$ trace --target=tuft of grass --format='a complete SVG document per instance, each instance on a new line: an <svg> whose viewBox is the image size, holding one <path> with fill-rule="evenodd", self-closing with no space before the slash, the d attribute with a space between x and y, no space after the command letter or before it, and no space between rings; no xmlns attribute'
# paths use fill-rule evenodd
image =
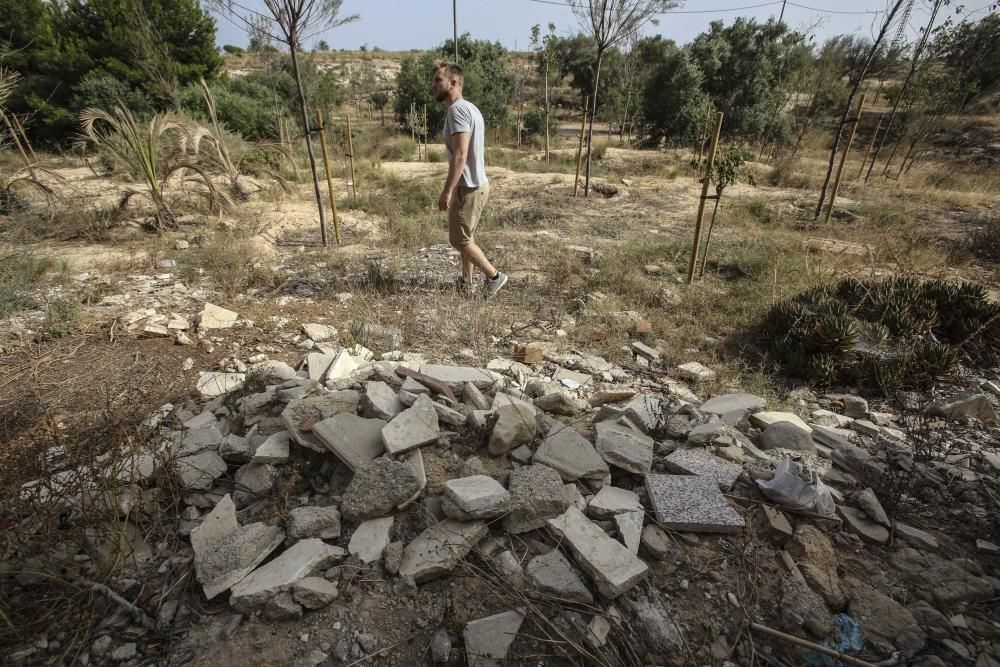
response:
<svg viewBox="0 0 1000 667"><path fill-rule="evenodd" d="M47 303L44 310L45 314L38 333L39 339L45 341L57 339L74 333L78 330L82 314L81 304L78 299L71 297L60 297Z"/></svg>
<svg viewBox="0 0 1000 667"><path fill-rule="evenodd" d="M0 260L0 315L7 316L19 311L33 308L38 306L30 293L33 287L44 281L48 273L56 268L56 264L53 259L27 254L17 254Z"/></svg>
<svg viewBox="0 0 1000 667"><path fill-rule="evenodd" d="M285 272L260 261L258 250L251 240L231 237L207 242L185 254L181 260L180 271L185 280L190 283L196 282L200 277L208 277L214 286L225 296L231 298L252 290L272 290L281 285L288 277Z"/></svg>
<svg viewBox="0 0 1000 667"><path fill-rule="evenodd" d="M813 187L813 180L806 171L801 161L793 159L782 159L775 162L772 170L762 179L767 185L796 189L805 189Z"/></svg>

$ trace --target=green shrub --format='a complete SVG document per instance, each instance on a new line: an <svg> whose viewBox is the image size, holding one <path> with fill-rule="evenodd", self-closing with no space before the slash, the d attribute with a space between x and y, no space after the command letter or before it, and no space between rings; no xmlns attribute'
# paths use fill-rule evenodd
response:
<svg viewBox="0 0 1000 667"><path fill-rule="evenodd" d="M1000 358L1000 306L990 302L985 288L972 283L955 284L937 280L922 282L908 276L883 281L846 279L835 285L815 288L773 306L759 325L764 343L778 364L789 374L816 384L853 383L867 389L875 388L887 394L900 388L929 388L955 376L961 360L976 365L990 365Z"/></svg>

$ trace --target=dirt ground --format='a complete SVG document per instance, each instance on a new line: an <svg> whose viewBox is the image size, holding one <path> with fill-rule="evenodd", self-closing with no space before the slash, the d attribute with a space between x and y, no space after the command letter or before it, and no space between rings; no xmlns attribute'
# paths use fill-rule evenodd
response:
<svg viewBox="0 0 1000 667"><path fill-rule="evenodd" d="M977 215L998 211L997 191L986 188L927 189L921 176L869 186L846 182L831 224L813 222L814 182L826 159L817 151L806 154L795 167L813 178L805 187L767 184L773 165L756 165L757 185L742 183L727 189L716 224L706 278L689 286L684 280L700 190L686 151L656 152L610 147L595 167L594 183L617 190L613 196L573 197L574 175L530 168L544 156L526 152L512 167L490 166L491 196L479 238L488 255L512 280L496 301L469 301L453 292L459 257L447 245L444 218L430 207L398 218L375 205L375 195L394 199L399 182L434 191L448 170L444 163L382 162L371 184L359 177L360 206L339 198L342 245L323 248L310 184L297 184L289 195L261 191L237 211L217 217L203 212L183 216L179 228L158 236L140 228L149 213L138 208L103 241L18 229L15 221L0 227L2 254L53 259L50 275L31 288L32 305L0 319L0 433L7 460L24 461L106 411L146 414L166 402L190 406L198 372L223 369L257 354L295 364L302 358L297 326L307 322L332 324L348 342L362 324L397 325L404 333L403 349L440 362L475 366L512 353L516 342L545 339L559 351L599 354L616 363L629 364L626 328L611 313L633 311L653 323L648 342L664 350L664 365L699 360L717 371L717 379L696 388L702 397L733 390L759 393L774 407L796 407L788 383L761 366L761 354L742 332L766 307L816 281L842 277L908 275L977 281L1000 290L997 266L976 256L967 243ZM472 555L466 568L407 597L393 593L393 578L376 567L341 573L340 599L300 621L247 620L231 631L226 603L203 605L193 612L189 629L168 636L161 661L199 665L306 664L319 649L335 664L429 664L430 636L444 623L457 645L464 622L509 609L513 601L485 560ZM690 664L803 664L790 646L750 634L745 619L775 618L784 572L775 545L753 528L737 538L675 535L676 555L656 563L641 591L667 599L685 633ZM129 313L145 308L192 317L206 300L236 311L254 324L215 334L192 346L175 345L171 338L145 338L126 324ZM887 551L836 532L840 576L883 583L886 590L906 593ZM943 664L997 665L1000 624L996 597L964 607L993 630L959 633L972 652L968 661L934 643ZM525 624L510 664L571 664L541 619L554 613L542 609ZM967 550L976 533L965 514L954 516L926 505L908 520L947 538L948 558L980 558ZM72 189L72 206L81 211L116 203L123 186L78 165L57 169ZM869 245L867 257L805 252L800 244L808 238L831 238ZM434 452L427 461L431 489L457 474L462 462L451 452ZM81 304L60 335L52 335L52 306L69 299ZM374 648L367 657L349 654L358 635L372 635ZM597 291L605 298L601 316L588 321L584 314ZM253 277L220 290L226 274L248 272ZM757 526L759 508L742 507L749 526ZM981 558L981 569L997 577L996 559ZM529 556L531 544L509 545L519 559ZM573 156L567 124L566 143L556 155ZM347 658L337 661L338 644L347 644ZM238 259L236 266L223 262L228 251ZM995 379L996 368L978 372Z"/></svg>

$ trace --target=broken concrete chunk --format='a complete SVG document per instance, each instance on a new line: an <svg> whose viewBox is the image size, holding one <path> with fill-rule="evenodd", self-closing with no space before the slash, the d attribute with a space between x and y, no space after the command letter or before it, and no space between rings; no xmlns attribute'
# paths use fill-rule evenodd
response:
<svg viewBox="0 0 1000 667"><path fill-rule="evenodd" d="M703 403L699 406L699 410L706 414L722 415L738 411L751 412L762 410L766 407L766 400L754 395L737 393L739 394L727 394L714 397Z"/></svg>
<svg viewBox="0 0 1000 667"><path fill-rule="evenodd" d="M504 613L468 622L463 632L467 662L470 667L499 667L506 664L507 653L516 636L519 629L524 620L524 615L517 611L509 611Z"/></svg>
<svg viewBox="0 0 1000 667"><path fill-rule="evenodd" d="M650 394L636 394L624 407L624 415L636 426L648 435L660 429L666 422L670 414L667 403L658 396Z"/></svg>
<svg viewBox="0 0 1000 667"><path fill-rule="evenodd" d="M201 372L196 384L196 389L199 393L202 399L206 400L224 395L242 387L246 378L245 373Z"/></svg>
<svg viewBox="0 0 1000 667"><path fill-rule="evenodd" d="M340 388L347 388L338 386L337 381L344 380L350 377L358 368L358 364L347 349L341 349L334 357L326 370L323 380L329 388L333 389Z"/></svg>
<svg viewBox="0 0 1000 667"><path fill-rule="evenodd" d="M384 516L394 511L398 505L409 500L420 489L420 481L412 466L405 462L398 462L385 457L381 457L365 464L357 469L342 498L341 509L345 517L352 521L359 521Z"/></svg>
<svg viewBox="0 0 1000 667"><path fill-rule="evenodd" d="M684 651L685 643L680 629L661 606L657 603L641 600L625 600L625 604L633 616L633 626L638 635L644 637L650 651L658 655L669 656Z"/></svg>
<svg viewBox="0 0 1000 667"><path fill-rule="evenodd" d="M337 559L342 558L345 554L344 549L327 545L319 539L312 538L298 542L275 559L251 573L231 589L230 606L241 613L247 613L260 606L276 595L292 588L297 582L324 568Z"/></svg>
<svg viewBox="0 0 1000 667"><path fill-rule="evenodd" d="M910 544L919 549L928 550L936 550L939 545L938 540L928 532L898 521L893 522L895 536L901 537Z"/></svg>
<svg viewBox="0 0 1000 667"><path fill-rule="evenodd" d="M334 506L325 507L313 506L305 506L292 509L289 515L287 527L289 537L295 540L299 540L308 538L335 539L340 536L341 524L340 511Z"/></svg>
<svg viewBox="0 0 1000 667"><path fill-rule="evenodd" d="M214 451L203 451L199 453L176 460L176 469L183 487L188 490L195 490L206 491L212 487L216 479L226 472L227 465L220 455Z"/></svg>
<svg viewBox="0 0 1000 667"><path fill-rule="evenodd" d="M751 423L759 428L765 428L773 424L780 422L789 422L799 427L808 433L812 433L813 429L801 419L798 415L789 412L771 411L763 411L752 414L750 418Z"/></svg>
<svg viewBox="0 0 1000 667"><path fill-rule="evenodd" d="M607 463L632 473L643 474L650 472L652 465L654 450L654 443L653 439L640 432L622 425L611 422L598 422L596 426L596 449Z"/></svg>
<svg viewBox="0 0 1000 667"><path fill-rule="evenodd" d="M410 577L419 584L451 572L454 568L489 531L484 521L462 522L451 519L447 519L428 528L409 544L405 548L403 558L399 571L400 577Z"/></svg>
<svg viewBox="0 0 1000 667"><path fill-rule="evenodd" d="M369 564L377 561L382 558L382 554L385 548L391 541L391 533L395 517L389 516L370 520L361 523L352 535L348 548L348 552L359 559L364 563Z"/></svg>
<svg viewBox="0 0 1000 667"><path fill-rule="evenodd" d="M520 446L530 445L535 438L537 426L533 411L525 406L517 405L506 405L496 410L497 420L489 440L488 450L491 455L498 456L506 453Z"/></svg>
<svg viewBox="0 0 1000 667"><path fill-rule="evenodd" d="M307 337L315 342L322 342L331 340L336 338L338 334L338 330L334 327L327 325L315 323L302 324L302 331Z"/></svg>
<svg viewBox="0 0 1000 667"><path fill-rule="evenodd" d="M259 523L255 523L238 529L225 535L200 552L196 552L195 561L195 568L197 579L203 585L206 598L211 599L240 582L256 568L284 540L284 534L279 528Z"/></svg>
<svg viewBox="0 0 1000 667"><path fill-rule="evenodd" d="M322 396L309 396L303 399L291 400L281 414L281 421L294 441L299 445L320 453L325 453L329 450L312 431L316 424L340 414L355 414L361 396L355 391L346 390L333 392Z"/></svg>
<svg viewBox="0 0 1000 667"><path fill-rule="evenodd" d="M547 465L556 470L565 481L574 481L578 479L601 479L610 473L608 467L591 443L571 427L560 425L551 430L534 455L533 462Z"/></svg>
<svg viewBox="0 0 1000 667"><path fill-rule="evenodd" d="M644 577L648 570L646 564L629 551L625 546L609 537L602 529L588 519L576 507L570 507L564 514L547 522L549 526L570 548L578 565L592 578L601 594L609 598L614 598L630 589Z"/></svg>
<svg viewBox="0 0 1000 667"><path fill-rule="evenodd" d="M490 403L475 384L467 381L463 386L461 398L463 403L476 410L490 410Z"/></svg>
<svg viewBox="0 0 1000 667"><path fill-rule="evenodd" d="M544 594L554 596L562 600L587 604L593 603L593 597L590 591L565 557L558 549L554 549L550 552L534 558L528 562L524 569L525 578L535 589Z"/></svg>
<svg viewBox="0 0 1000 667"><path fill-rule="evenodd" d="M946 399L934 402L927 407L927 413L934 416L940 416L952 419L958 419L966 417L972 417L988 423L996 423L996 414L985 393L969 392L962 392Z"/></svg>
<svg viewBox="0 0 1000 667"><path fill-rule="evenodd" d="M547 412L571 417L576 415L587 408L589 404L581 399L577 399L564 391L556 391L544 395L534 400L534 402L537 407Z"/></svg>
<svg viewBox="0 0 1000 667"><path fill-rule="evenodd" d="M680 448L671 453L664 461L666 467L669 471L677 474L694 475L714 480L723 491L728 491L743 472L742 466L731 463L713 455L700 448Z"/></svg>
<svg viewBox="0 0 1000 667"><path fill-rule="evenodd" d="M338 597L338 589L336 584L332 583L321 577L307 577L294 584L292 591L293 599L307 609L319 609L328 605Z"/></svg>
<svg viewBox="0 0 1000 667"><path fill-rule="evenodd" d="M386 383L381 381L375 381L365 383L365 392L361 399L361 413L363 417L380 419L388 421L403 411L404 407L400 401L395 390Z"/></svg>
<svg viewBox="0 0 1000 667"><path fill-rule="evenodd" d="M200 329L214 329L231 328L239 317L237 313L207 302L198 316Z"/></svg>
<svg viewBox="0 0 1000 667"><path fill-rule="evenodd" d="M815 454L816 448L811 434L805 431L797 424L787 421L778 421L767 426L763 429L761 437L761 449L768 450L778 448Z"/></svg>
<svg viewBox="0 0 1000 667"><path fill-rule="evenodd" d="M511 496L511 506L509 514L504 518L504 528L509 532L517 534L542 527L547 519L560 515L570 504L565 495L562 481L556 470L544 465L536 464L515 469L511 472L509 480L509 489Z"/></svg>
<svg viewBox="0 0 1000 667"><path fill-rule="evenodd" d="M643 527L644 516L644 512L639 510L615 514L614 519L621 540L632 553L637 555L639 549Z"/></svg>
<svg viewBox="0 0 1000 667"><path fill-rule="evenodd" d="M265 386L270 385L278 385L297 377L295 370L288 364L284 362L272 360L268 360L250 366L248 371L262 382Z"/></svg>
<svg viewBox="0 0 1000 667"><path fill-rule="evenodd" d="M484 519L497 517L505 513L510 509L511 499L510 493L493 478L483 475L472 476L449 480L444 485L444 492L445 498L453 503L460 510L461 516L455 517L464 520ZM448 507L443 503L443 508L448 515Z"/></svg>
<svg viewBox="0 0 1000 667"><path fill-rule="evenodd" d="M648 475L645 480L649 498L659 523L666 527L684 531L697 532L739 533L745 525L742 517L728 502L720 491L717 482L710 478L682 475Z"/></svg>
<svg viewBox="0 0 1000 667"><path fill-rule="evenodd" d="M312 435L348 467L353 471L384 453L385 449L382 439L382 430L388 423L381 419L368 419L347 413L342 413L315 423L312 428Z"/></svg>
<svg viewBox="0 0 1000 667"><path fill-rule="evenodd" d="M678 366L676 370L678 374L681 378L695 382L707 382L713 380L716 376L715 372L698 362L690 362Z"/></svg>
<svg viewBox="0 0 1000 667"><path fill-rule="evenodd" d="M266 496L273 487L277 478L277 471L273 466L266 464L248 463L240 468L235 475L235 490L233 494L233 499L238 507L243 507Z"/></svg>
<svg viewBox="0 0 1000 667"><path fill-rule="evenodd" d="M420 395L411 407L401 412L382 429L382 440L387 451L392 454L397 454L436 441L440 434L437 412L431 399L425 395Z"/></svg>
<svg viewBox="0 0 1000 667"><path fill-rule="evenodd" d="M202 519L201 523L191 531L190 540L196 555L203 553L214 543L239 529L239 525L236 515L236 509L230 495L226 494L216 505L211 512Z"/></svg>
<svg viewBox="0 0 1000 667"><path fill-rule="evenodd" d="M251 460L256 463L284 463L288 461L289 455L289 447L290 437L288 431L281 431L268 436L264 442L260 444L254 452Z"/></svg>
<svg viewBox="0 0 1000 667"><path fill-rule="evenodd" d="M865 540L874 543L883 545L889 541L889 533L887 529L873 520L864 512L856 508L843 505L837 505L837 513L845 520L845 527Z"/></svg>
<svg viewBox="0 0 1000 667"><path fill-rule="evenodd" d="M454 391L461 391L465 382L471 382L481 390L491 387L496 381L497 376L487 370L468 367L451 366L445 365L424 364L420 368L420 373L447 385Z"/></svg>
<svg viewBox="0 0 1000 667"><path fill-rule="evenodd" d="M642 511L642 507L637 494L631 491L612 486L605 486L591 499L587 507L587 514L595 519L602 520L612 519L617 514L633 511Z"/></svg>

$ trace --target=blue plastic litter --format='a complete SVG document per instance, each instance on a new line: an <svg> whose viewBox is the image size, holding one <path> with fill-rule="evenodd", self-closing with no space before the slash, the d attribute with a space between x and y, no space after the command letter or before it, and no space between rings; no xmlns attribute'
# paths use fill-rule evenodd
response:
<svg viewBox="0 0 1000 667"><path fill-rule="evenodd" d="M822 645L842 653L856 653L862 650L864 643L864 638L860 624L851 616L842 613L835 616L833 623L837 634L836 641L832 644L828 641L821 642ZM804 656L807 664L811 667L842 667L843 663L831 656L811 651L805 651Z"/></svg>

